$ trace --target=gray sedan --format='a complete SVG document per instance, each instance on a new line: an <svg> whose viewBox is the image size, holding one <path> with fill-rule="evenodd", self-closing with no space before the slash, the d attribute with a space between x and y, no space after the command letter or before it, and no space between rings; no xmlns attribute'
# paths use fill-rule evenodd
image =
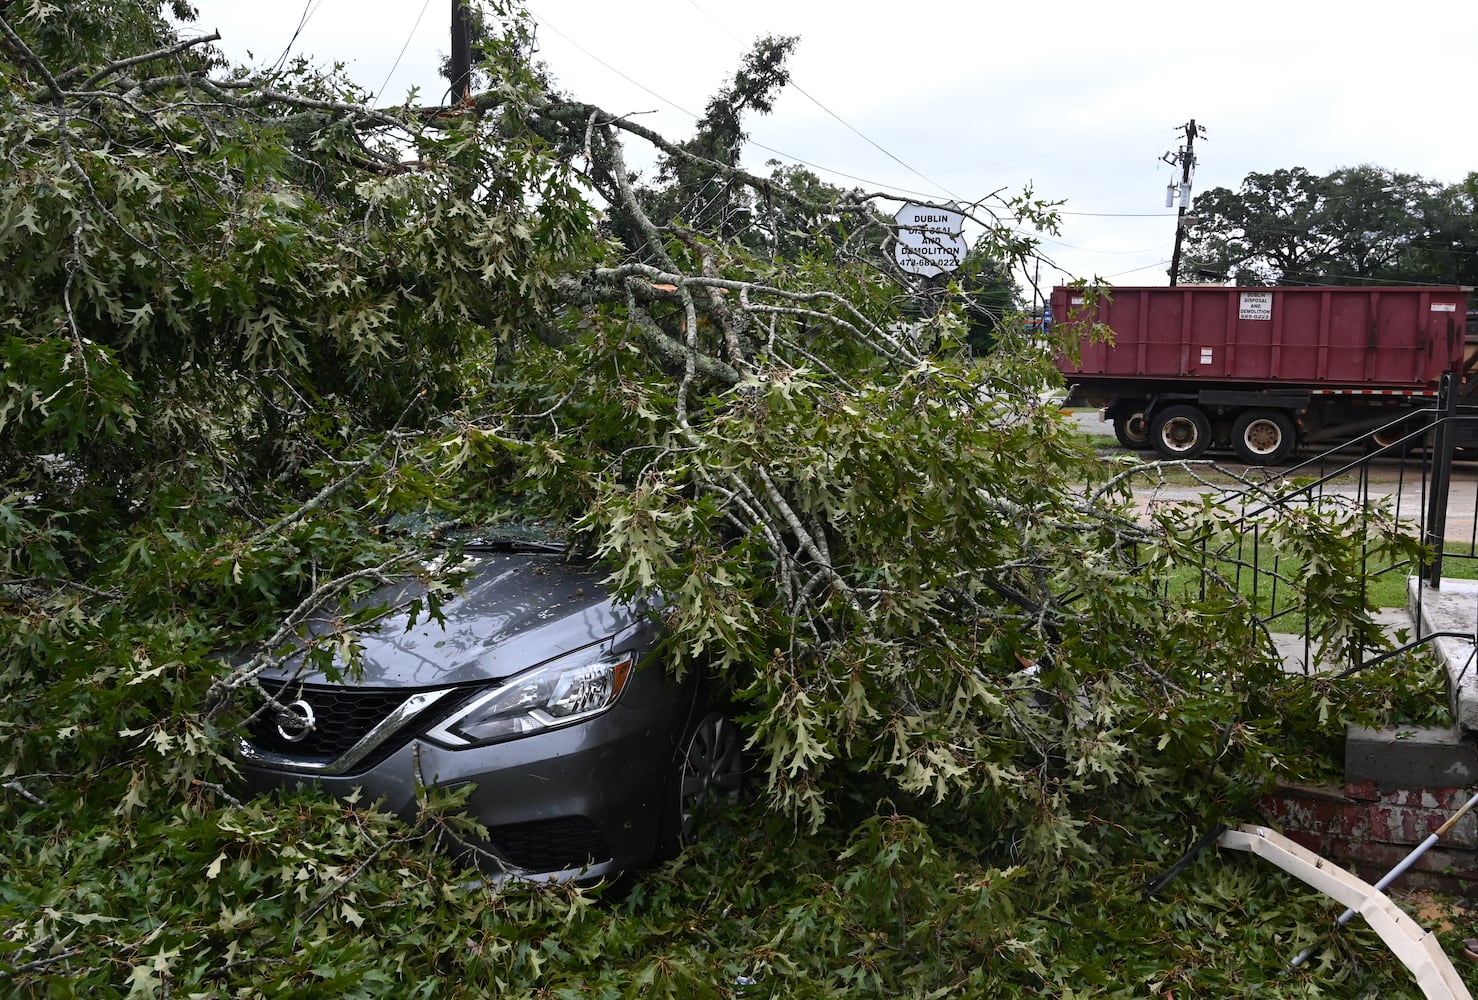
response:
<svg viewBox="0 0 1478 1000"><path fill-rule="evenodd" d="M489 829L475 854L492 875L595 880L671 855L692 835L695 814L708 803L736 795L742 776L742 743L730 716L709 702L706 686L693 677L675 683L652 654L661 630L649 610L613 602L595 566L571 561L548 546L507 542L471 554L476 563L459 597L443 605L444 622L400 616L361 636L362 672L338 682L311 671L262 676L271 697L249 721L238 749L249 788L257 791L311 782L342 798L360 789L364 797L408 818L415 813L417 783L453 787L472 783L467 812Z"/></svg>

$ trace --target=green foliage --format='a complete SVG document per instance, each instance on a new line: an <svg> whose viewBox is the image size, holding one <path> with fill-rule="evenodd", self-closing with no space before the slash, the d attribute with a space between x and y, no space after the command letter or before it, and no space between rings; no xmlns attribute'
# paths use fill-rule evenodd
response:
<svg viewBox="0 0 1478 1000"><path fill-rule="evenodd" d="M1425 231L1405 248L1400 267L1410 279L1438 283L1453 283L1468 286L1478 285L1478 236L1473 221L1478 215L1478 172L1470 172L1461 182L1444 187L1433 200L1421 206L1425 217Z"/></svg>
<svg viewBox="0 0 1478 1000"><path fill-rule="evenodd" d="M926 825L904 812L880 812L844 829L802 839L773 819L749 830L736 826L630 889L595 894L566 887L468 885L428 846L451 831L442 803L430 803L416 824L402 825L360 803L332 807L307 797L219 812L203 797L160 822L122 831L102 827L60 849L46 849L24 830L17 855L58 890L10 879L0 889L4 907L26 917L11 924L3 968L30 965L19 985L29 994L53 996L413 996L811 998L968 995L1300 997L1334 995L1419 996L1414 984L1367 930L1352 924L1332 950L1293 976L1286 963L1332 920L1335 907L1240 855L1205 854L1156 898L1143 899L1141 889L1174 849L1151 839L1140 864L1072 866L1048 879L1040 868L998 864L985 831ZM112 968L87 968L81 957L98 950L116 957Z"/></svg>
<svg viewBox="0 0 1478 1000"><path fill-rule="evenodd" d="M65 454L93 480L108 481L119 517L153 486L136 478L168 455L230 452L242 480L276 477L325 453L313 434L317 411L340 410L369 430L420 423L459 394L456 360L480 342L510 343L540 326L552 276L588 237L590 211L561 170L527 142L498 141L504 126L495 116L467 116L432 131L413 111L379 113L368 127L347 122L358 91L298 64L269 82L280 113L248 113L263 100L235 79L165 78L141 97L127 90L134 67L110 69L106 60L130 51L89 50L70 78L91 74L109 98L72 102L37 102L36 64L20 63L2 95L0 249L7 314L0 322L7 388L0 406L0 475L44 489L34 455ZM44 51L54 44L52 8L26 2L7 16ZM418 148L416 166L401 165L399 149ZM515 59L511 43L489 58ZM537 213L525 203L525 192L538 194Z"/></svg>
<svg viewBox="0 0 1478 1000"><path fill-rule="evenodd" d="M970 295L1006 275L1032 248L994 230L981 241L979 279L941 288L925 309L888 268L876 216L793 174L783 225L749 243L648 215L620 156L624 121L553 95L526 63L531 34L519 10L494 4L480 13L487 92L460 109L373 111L349 82L299 63L265 79L219 69L217 56L176 40L149 5L22 3L6 4L0 76L0 272L5 389L0 401L0 767L1 771L0 983L21 996L592 996L1309 995L1324 987L1398 995L1406 975L1389 960L1329 962L1289 979L1280 970L1327 915L1318 901L1246 859L1201 858L1153 903L1138 891L1216 820L1244 815L1272 779L1313 777L1346 723L1421 711L1410 684L1422 664L1337 685L1281 673L1236 576L1235 520L1216 504L1139 519L1122 480L1096 461L1058 414L1053 349L1006 322L984 360L964 357ZM354 668L355 630L386 610L365 595L414 576L419 612L433 616L447 588L399 525L500 519L516 513L570 524L579 542L605 555L621 592L664 591L672 663L716 674L750 727L757 788L729 824L674 864L615 889L485 884L459 862L476 826L458 813L467 793L424 788L415 816L387 817L362 801L249 797L230 752L257 669L292 656ZM1335 649L1370 625L1346 586L1359 547L1344 510L1307 508L1268 526ZM663 153L760 199L770 189L726 160L745 108L763 109L781 83L790 41L771 41L712 107L721 145L705 152L654 140ZM587 184L611 206L602 239ZM1019 211L1045 223L1051 207L1026 199Z"/></svg>

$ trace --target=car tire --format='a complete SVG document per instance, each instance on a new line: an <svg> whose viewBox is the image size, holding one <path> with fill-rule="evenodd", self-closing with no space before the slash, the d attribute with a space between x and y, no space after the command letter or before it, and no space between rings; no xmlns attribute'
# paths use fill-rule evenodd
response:
<svg viewBox="0 0 1478 1000"><path fill-rule="evenodd" d="M705 818L736 801L742 788L745 769L743 740L738 727L727 712L710 709L695 714L697 719L685 729L676 749L666 791L657 853L660 858L672 857L694 842Z"/></svg>

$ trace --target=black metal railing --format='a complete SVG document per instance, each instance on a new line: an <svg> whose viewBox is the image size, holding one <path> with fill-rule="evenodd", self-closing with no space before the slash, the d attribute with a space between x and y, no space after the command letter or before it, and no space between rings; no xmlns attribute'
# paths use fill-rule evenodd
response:
<svg viewBox="0 0 1478 1000"><path fill-rule="evenodd" d="M1360 632L1339 653L1348 663L1326 663L1335 669L1358 670L1447 636L1478 642L1478 599L1474 602L1468 631L1457 632L1424 625L1423 605L1441 592L1445 571L1464 578L1478 577L1478 486L1478 407L1462 404L1451 378L1444 381L1436 407L1405 413L1391 423L1276 473L1267 472L1265 481L1229 488L1219 497L1223 507L1234 512L1234 521L1206 534L1201 561L1202 585L1215 576L1250 600L1264 630L1285 642L1302 640L1305 669L1311 669L1316 649L1325 646L1316 614L1301 586L1304 567L1270 541L1267 525L1294 507L1338 507L1348 518L1345 529L1360 536L1362 557L1355 586L1362 606L1371 607L1373 586L1390 593L1395 578L1415 621L1404 642L1365 641ZM1378 505L1426 548L1421 559L1372 560L1380 530L1373 522Z"/></svg>

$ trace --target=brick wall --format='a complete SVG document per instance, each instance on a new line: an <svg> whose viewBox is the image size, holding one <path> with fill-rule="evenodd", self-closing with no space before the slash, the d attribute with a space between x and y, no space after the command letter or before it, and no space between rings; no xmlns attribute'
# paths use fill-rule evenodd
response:
<svg viewBox="0 0 1478 1000"><path fill-rule="evenodd" d="M1310 850L1358 874L1373 885L1460 809L1474 793L1468 788L1421 788L1381 791L1374 781L1333 787L1282 787L1261 802L1261 820ZM1478 900L1478 810L1464 816L1393 885L1393 889L1427 888Z"/></svg>

